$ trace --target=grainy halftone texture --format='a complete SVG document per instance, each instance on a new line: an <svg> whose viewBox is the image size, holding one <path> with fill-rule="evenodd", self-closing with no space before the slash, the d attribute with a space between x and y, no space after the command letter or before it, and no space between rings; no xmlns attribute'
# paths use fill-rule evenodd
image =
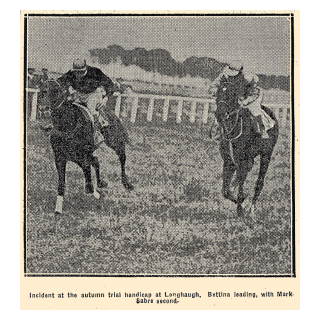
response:
<svg viewBox="0 0 320 320"><path fill-rule="evenodd" d="M55 159L48 137L39 128L39 124L50 123L50 105L43 109L45 94L41 93L35 121L27 120L27 273L133 274L175 275L179 274L224 275L287 275L292 273L292 206L291 127L288 101L291 95L277 88L265 93L267 101L279 120L279 137L272 154L264 185L252 216L247 210L239 218L236 205L222 196L223 162L217 142L209 138L210 127L214 121L215 103L208 94L209 83L200 77L195 83L190 76L180 83L178 78L172 83L169 77L154 75L158 70L138 71L134 68L117 76L123 61L117 60L112 69L99 65L113 80L117 78L124 86L133 88L137 95L123 96L119 105L115 97L109 99L109 111L116 112L117 105L119 118L128 132L130 143L126 147L125 173L135 189L129 192L121 176L120 161L116 152L105 146L93 153L98 157L102 179L108 182L108 187L100 190L101 196L99 200L85 193L84 174L78 165L69 161L66 171L66 186L62 214L56 215L55 210L58 182ZM86 58L91 65L89 50L114 45L130 50L139 47L147 50L162 49L167 51L175 61L181 62L190 57L207 57L223 62L240 59L247 70L268 75L276 83L276 76L289 76L290 62L290 22L284 17L198 17L65 17L30 17L28 25L28 63L38 71L44 67L49 69L49 77L56 78L70 69L74 58ZM259 155L244 184L244 196L252 199L259 172ZM135 75L144 74L143 80ZM233 125L238 130L239 121ZM242 155L246 155L247 150L242 150ZM28 107L32 108L31 100Z"/></svg>

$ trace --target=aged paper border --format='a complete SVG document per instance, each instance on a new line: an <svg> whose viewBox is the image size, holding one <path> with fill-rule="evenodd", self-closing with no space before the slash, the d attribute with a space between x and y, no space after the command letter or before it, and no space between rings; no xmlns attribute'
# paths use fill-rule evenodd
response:
<svg viewBox="0 0 320 320"><path fill-rule="evenodd" d="M294 116L295 120L293 136L295 161L295 214L295 256L296 262L295 277L223 277L219 276L211 277L184 276L178 277L157 276L151 277L130 276L126 277L72 277L68 276L62 277L26 277L24 273L24 227L21 223L21 258L20 305L21 309L37 310L58 309L62 310L75 309L83 310L94 309L125 310L240 310L259 310L263 309L284 310L300 308L300 181L299 159L300 141L300 96L299 92L300 84L300 38L299 34L300 22L300 11L188 11L184 13L193 14L230 13L234 14L259 13L263 14L274 13L292 13L294 17L294 58L293 62L295 78L291 80L294 87ZM27 295L31 292L61 293L73 292L77 293L96 292L140 292L152 293L154 298L155 292L199 292L202 297L201 299L181 299L178 305L136 304L134 299L117 298L116 300L107 298L88 301L78 298L71 301L67 299L29 299ZM280 291L290 291L294 292L294 298L275 298L267 300L255 299L246 299L245 303L242 299L207 298L207 291L240 292L246 291L259 293L267 290L275 292ZM20 76L21 84L21 123L23 128L23 96L24 90L23 86L24 64L24 35L23 14L31 12L24 10L21 14L21 72ZM21 157L21 214L21 222L24 222L24 197L25 183L23 176L25 165L22 152ZM31 11L34 13L88 14L90 11ZM142 13L183 14L183 11L137 11L133 13ZM108 13L117 13L121 14L132 13L132 11L94 11L93 14ZM21 130L21 144L24 145L25 132Z"/></svg>

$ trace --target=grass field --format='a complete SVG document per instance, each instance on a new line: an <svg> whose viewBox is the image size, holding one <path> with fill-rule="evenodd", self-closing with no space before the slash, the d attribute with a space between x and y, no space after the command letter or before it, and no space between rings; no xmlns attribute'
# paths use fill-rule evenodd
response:
<svg viewBox="0 0 320 320"><path fill-rule="evenodd" d="M127 173L135 188L132 192L127 192L121 184L119 159L111 149L97 150L101 166L102 175L109 184L108 189L103 191L101 199L97 200L85 194L83 173L75 164L69 163L67 167L66 192L64 203L64 212L59 218L54 215L55 202L57 191L57 176L49 140L35 127L28 128L27 155L27 273L66 273L141 274L291 274L291 200L290 133L288 129L282 129L273 156L262 193L257 205L255 218L238 218L235 205L221 197L222 163L217 144L207 138L207 128L195 130L195 126L185 130L127 124L132 145L127 147ZM245 192L252 195L258 171L258 158L245 184Z"/></svg>

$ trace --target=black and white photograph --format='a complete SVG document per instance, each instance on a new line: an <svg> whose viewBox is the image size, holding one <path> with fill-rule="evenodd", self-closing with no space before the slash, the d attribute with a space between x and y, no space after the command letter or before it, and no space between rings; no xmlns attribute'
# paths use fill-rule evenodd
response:
<svg viewBox="0 0 320 320"><path fill-rule="evenodd" d="M24 276L29 277L45 276L158 277L249 277L296 277L297 269L296 243L295 142L295 60L294 13L207 13L201 14L179 13L168 14L146 13L91 14L31 13L21 15L23 27L23 65L24 195L23 210Z"/></svg>

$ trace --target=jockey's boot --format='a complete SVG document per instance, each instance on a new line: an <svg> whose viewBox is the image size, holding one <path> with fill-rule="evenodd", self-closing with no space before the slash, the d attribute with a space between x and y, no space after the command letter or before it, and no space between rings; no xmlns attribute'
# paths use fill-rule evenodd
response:
<svg viewBox="0 0 320 320"><path fill-rule="evenodd" d="M262 140L263 139L268 139L269 137L269 136L266 130L265 131L265 127L262 120L262 116L260 115L256 117L256 120L260 128L260 132Z"/></svg>
<svg viewBox="0 0 320 320"><path fill-rule="evenodd" d="M218 140L218 141L222 139L222 135L223 131L221 126L219 125L216 130L212 137L212 139L217 140Z"/></svg>

